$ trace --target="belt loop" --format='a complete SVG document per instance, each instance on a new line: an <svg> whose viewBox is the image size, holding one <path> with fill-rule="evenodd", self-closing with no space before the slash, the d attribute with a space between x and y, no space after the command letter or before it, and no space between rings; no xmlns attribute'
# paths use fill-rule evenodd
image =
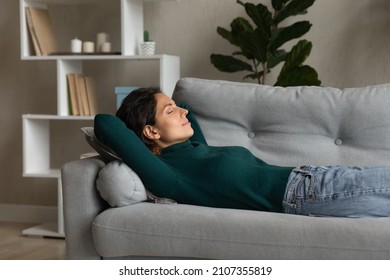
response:
<svg viewBox="0 0 390 280"><path fill-rule="evenodd" d="M291 171L296 172L298 172L296 171L303 173L305 172L304 168L307 167L303 165L303 166L296 167Z"/></svg>
<svg viewBox="0 0 390 280"><path fill-rule="evenodd" d="M310 181L308 191L309 192L308 195L309 198L313 198L314 194L314 191L315 177L313 173L314 172L316 168L314 166L310 166L305 165L294 168L293 171L302 174L302 176L306 177L307 178L308 176Z"/></svg>
<svg viewBox="0 0 390 280"><path fill-rule="evenodd" d="M313 198L314 196L314 188L315 178L314 174L310 173L309 174L310 179L309 194L309 198Z"/></svg>

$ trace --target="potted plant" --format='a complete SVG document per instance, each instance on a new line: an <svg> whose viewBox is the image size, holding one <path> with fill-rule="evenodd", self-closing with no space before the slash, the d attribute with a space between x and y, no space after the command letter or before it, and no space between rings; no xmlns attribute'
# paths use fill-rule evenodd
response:
<svg viewBox="0 0 390 280"><path fill-rule="evenodd" d="M149 33L146 29L144 32L144 41L140 43L139 49L140 55L154 55L155 53L155 42L150 39Z"/></svg>
<svg viewBox="0 0 390 280"><path fill-rule="evenodd" d="M240 49L231 55L212 54L210 58L212 63L219 71L230 72L246 71L251 72L243 78L255 79L260 84L265 84L267 74L279 63L285 62L277 78L275 86L321 85L321 81L318 79L318 75L314 68L304 64L312 49L312 43L306 40L300 40L289 52L281 48L286 42L300 37L307 33L311 27L311 23L307 21L299 21L286 26L281 27L280 24L290 17L301 14L307 13L307 9L312 6L315 0L272 0L273 14L265 5L261 4L244 3L239 0L236 2L243 6L252 23L244 17L238 17L231 22L231 31L221 27L217 27L217 33L234 45Z"/></svg>

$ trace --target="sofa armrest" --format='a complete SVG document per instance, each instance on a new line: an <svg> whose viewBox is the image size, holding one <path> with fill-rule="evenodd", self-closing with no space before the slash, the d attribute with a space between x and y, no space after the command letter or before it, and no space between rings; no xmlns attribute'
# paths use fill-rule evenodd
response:
<svg viewBox="0 0 390 280"><path fill-rule="evenodd" d="M95 182L99 171L106 163L99 157L92 157L90 158L82 159L69 162L63 165L61 172L64 206L64 214L67 258L72 259L99 259L100 257L97 253L93 241L91 227L93 221L98 214L109 206L101 198L95 187Z"/></svg>

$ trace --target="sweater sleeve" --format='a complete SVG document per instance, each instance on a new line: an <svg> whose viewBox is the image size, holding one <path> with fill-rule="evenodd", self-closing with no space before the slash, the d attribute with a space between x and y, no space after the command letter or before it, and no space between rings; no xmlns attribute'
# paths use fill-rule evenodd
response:
<svg viewBox="0 0 390 280"><path fill-rule="evenodd" d="M115 116L106 114L97 114L94 120L94 128L95 134L98 140L107 145L116 152L123 161L126 164L137 173L145 185L145 187L158 196L169 197L170 191L170 186L177 183L175 172L158 157L151 152L141 140L137 137L133 131L126 127L125 123Z"/></svg>

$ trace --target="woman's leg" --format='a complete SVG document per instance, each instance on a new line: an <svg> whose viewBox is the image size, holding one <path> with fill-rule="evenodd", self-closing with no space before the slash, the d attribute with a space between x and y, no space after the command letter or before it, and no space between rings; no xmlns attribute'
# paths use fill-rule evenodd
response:
<svg viewBox="0 0 390 280"><path fill-rule="evenodd" d="M294 169L290 176L285 195L284 206L285 212L294 214L318 216L357 217L379 217L390 216L390 167L367 167L369 168L335 166L331 167L324 167L305 166Z"/></svg>

